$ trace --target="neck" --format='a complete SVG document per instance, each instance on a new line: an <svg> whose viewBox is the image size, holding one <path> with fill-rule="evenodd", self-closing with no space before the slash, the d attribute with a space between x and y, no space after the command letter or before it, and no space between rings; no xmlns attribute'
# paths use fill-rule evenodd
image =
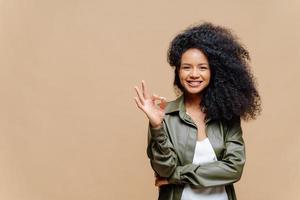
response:
<svg viewBox="0 0 300 200"><path fill-rule="evenodd" d="M200 108L201 99L201 95L198 94L196 95L185 94L185 104L186 108Z"/></svg>

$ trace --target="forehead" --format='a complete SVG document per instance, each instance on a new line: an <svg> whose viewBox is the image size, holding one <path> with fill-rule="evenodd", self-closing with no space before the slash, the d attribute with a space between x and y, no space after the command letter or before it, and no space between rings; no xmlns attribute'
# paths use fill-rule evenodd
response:
<svg viewBox="0 0 300 200"><path fill-rule="evenodd" d="M182 54L181 61L182 64L187 63L187 64L192 63L208 63L208 60L204 53L201 50L193 48L187 50Z"/></svg>

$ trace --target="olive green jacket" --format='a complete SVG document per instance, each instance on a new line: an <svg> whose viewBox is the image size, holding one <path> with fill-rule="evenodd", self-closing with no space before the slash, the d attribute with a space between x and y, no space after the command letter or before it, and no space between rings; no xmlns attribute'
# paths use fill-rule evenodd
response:
<svg viewBox="0 0 300 200"><path fill-rule="evenodd" d="M163 126L159 129L154 129L149 125L147 154L150 160L151 165L154 171L161 177L167 178L170 184L160 187L159 192L159 200L180 200L185 184L190 184L191 187L196 188L219 186L224 185L228 196L228 200L236 200L236 197L233 185L234 182L238 181L241 177L245 160L245 149L240 121L240 119L232 120L228 122L209 119L205 120L205 127L207 136L214 150L217 157L216 161L211 163L200 165L192 164L197 138L197 127L193 121L186 113L184 102L184 96L182 95L175 100L168 103L165 112L165 116L163 122Z"/></svg>

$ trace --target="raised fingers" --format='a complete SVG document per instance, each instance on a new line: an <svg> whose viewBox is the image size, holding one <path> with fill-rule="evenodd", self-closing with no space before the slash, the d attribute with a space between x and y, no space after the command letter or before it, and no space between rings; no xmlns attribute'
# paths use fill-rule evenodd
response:
<svg viewBox="0 0 300 200"><path fill-rule="evenodd" d="M136 105L139 107L137 108L143 109L143 106L140 101L138 97L136 97L134 98Z"/></svg>
<svg viewBox="0 0 300 200"><path fill-rule="evenodd" d="M137 86L134 87L134 88L138 96L138 98L141 104L144 104L144 100L145 100L141 92Z"/></svg>
<svg viewBox="0 0 300 200"><path fill-rule="evenodd" d="M149 99L150 97L150 95L146 86L146 84L144 80L142 80L142 88L143 96L145 99Z"/></svg>

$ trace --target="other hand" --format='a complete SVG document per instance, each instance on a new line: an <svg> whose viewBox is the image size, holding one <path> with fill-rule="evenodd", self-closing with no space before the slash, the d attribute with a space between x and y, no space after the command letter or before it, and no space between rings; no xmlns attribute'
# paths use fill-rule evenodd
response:
<svg viewBox="0 0 300 200"><path fill-rule="evenodd" d="M168 180L164 178L158 177L156 177L155 182L155 186L160 187L164 185L165 185L169 184Z"/></svg>
<svg viewBox="0 0 300 200"><path fill-rule="evenodd" d="M135 97L134 99L138 108L142 110L146 115L148 118L150 122L151 126L155 128L160 127L163 120L165 114L166 100L164 97L159 97L158 95L152 94L152 95L149 93L144 80L142 80L142 91L136 86L134 87L138 97ZM160 101L160 105L159 106L155 104L156 99Z"/></svg>

